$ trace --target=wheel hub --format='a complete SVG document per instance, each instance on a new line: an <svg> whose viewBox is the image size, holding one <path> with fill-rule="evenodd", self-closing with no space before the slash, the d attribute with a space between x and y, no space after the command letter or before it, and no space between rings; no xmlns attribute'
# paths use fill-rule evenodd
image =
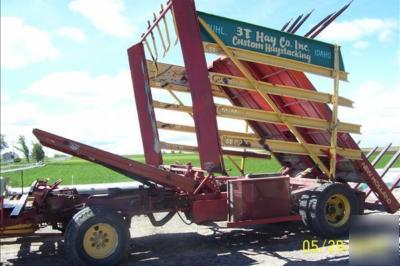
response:
<svg viewBox="0 0 400 266"><path fill-rule="evenodd" d="M118 243L118 235L114 227L108 224L103 223L99 223L91 226L85 233L83 241L83 247L86 253L90 256L96 259L103 259L109 256L116 250Z"/></svg>
<svg viewBox="0 0 400 266"><path fill-rule="evenodd" d="M350 203L348 199L344 195L340 194L334 194L326 201L325 216L327 222L333 226L338 227L342 226L349 220L350 214Z"/></svg>
<svg viewBox="0 0 400 266"><path fill-rule="evenodd" d="M91 246L93 247L97 247L95 248L98 249L102 247L104 248L106 244L109 240L107 237L108 235L100 230L101 231L95 232L93 233L93 237L90 238L91 243L92 242Z"/></svg>

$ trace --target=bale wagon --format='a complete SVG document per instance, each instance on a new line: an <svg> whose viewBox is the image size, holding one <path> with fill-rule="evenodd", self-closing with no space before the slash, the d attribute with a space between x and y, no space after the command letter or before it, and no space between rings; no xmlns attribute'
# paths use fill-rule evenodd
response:
<svg viewBox="0 0 400 266"><path fill-rule="evenodd" d="M352 215L362 214L365 208L381 208L390 213L397 212L400 204L391 191L400 181L399 179L390 189L381 178L400 155L395 155L380 175L362 152L349 133L360 133L360 126L338 120L338 106L352 107L353 101L338 95L340 81L347 80L348 74L345 70L339 46L313 40L319 33L346 9L348 5L326 17L303 37L294 34L309 16L299 16L293 23L289 22L279 31L197 11L193 0L170 0L153 19L138 43L127 49L145 157L145 164L34 128L33 133L44 146L102 165L140 182L140 186L123 189L110 188L100 193L90 193L72 188L59 188L60 180L51 185L39 179L32 184L30 190L16 195L1 194L0 236L4 237L31 235L40 227L50 225L64 235L66 253L74 264L109 265L118 263L127 252L130 235L131 218L136 215L147 215L154 227L164 225L176 214L184 213L186 219L198 224L220 221L231 227L294 221L303 221L314 233L328 238L347 234ZM197 168L189 164L163 165L162 149L180 150L199 153L201 165ZM245 173L245 158L258 158L261 162L275 156L283 167L280 173ZM170 130L196 134L198 147L162 142L159 138L158 130ZM188 113L193 119L194 126L156 121L154 108ZM184 67L159 62L160 55L169 51L174 42L181 45ZM245 121L249 130L243 132L218 129L217 116ZM331 78L333 82L332 94L317 91L304 72ZM242 174L238 176L227 176L223 154L229 159L235 156L242 157L242 164L236 166ZM177 103L153 101L151 87L166 90L174 97ZM192 106L184 105L175 92L187 93L191 98ZM220 54L218 59L207 65L204 53ZM231 105L215 104L214 98L226 98ZM366 183L371 190L367 193L359 190L359 183ZM369 202L365 194L376 194L377 201ZM168 213L160 220L156 220L154 213ZM150 59L146 61L145 48Z"/></svg>

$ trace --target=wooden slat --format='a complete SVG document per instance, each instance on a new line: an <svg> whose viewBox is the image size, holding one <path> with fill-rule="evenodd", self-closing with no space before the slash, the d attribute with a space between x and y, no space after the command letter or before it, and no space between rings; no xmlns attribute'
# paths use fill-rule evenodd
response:
<svg viewBox="0 0 400 266"><path fill-rule="evenodd" d="M329 146L313 144L307 144L309 143L302 144L294 142L281 141L275 140L265 140L264 144L274 153L298 154L301 155L309 155L308 150L303 147L305 145L309 149L313 151L317 156L327 157L329 153ZM264 148L259 139L245 138L239 138L232 136L224 135L220 136L222 145L232 147L243 148L262 149ZM355 160L361 159L361 151L353 149L348 149L337 147L337 154L348 159Z"/></svg>
<svg viewBox="0 0 400 266"><path fill-rule="evenodd" d="M166 90L170 90L182 92L190 92L188 81L187 81L184 67L170 64L160 63L154 64L154 61L147 60L147 65L150 84L151 87ZM217 87L219 86L212 85L212 92L213 96L218 97L227 98L224 92Z"/></svg>
<svg viewBox="0 0 400 266"><path fill-rule="evenodd" d="M150 83L151 87L160 89L177 91L182 92L191 92L185 77L185 71L183 66L161 63L157 63L158 70L154 63L148 60L147 65L149 73ZM283 85L273 84L267 82L257 81L259 90L269 94L281 96L287 96L310 101L325 103L332 103L332 94L321 92ZM227 98L225 94L218 86L222 86L245 90L252 91L256 91L247 79L240 77L213 72L209 72L209 77L212 84L212 92L215 97ZM353 107L353 101L344 97L339 97L339 105L349 107Z"/></svg>
<svg viewBox="0 0 400 266"><path fill-rule="evenodd" d="M274 95L283 96L287 96L305 100L323 103L332 103L332 95L328 93L321 92L283 85L273 84L267 82L257 81L258 89L263 92ZM252 91L256 91L247 79L230 75L223 74L211 72L209 73L210 81L215 85L222 86ZM343 97L339 97L339 105L349 107L353 107L353 102L349 99Z"/></svg>
<svg viewBox="0 0 400 266"><path fill-rule="evenodd" d="M195 128L191 126L176 124L168 123L157 121L157 127L160 129L190 133L195 133ZM238 137L251 138L257 138L256 134L239 132L224 130L220 130L218 131L220 135L229 135Z"/></svg>
<svg viewBox="0 0 400 266"><path fill-rule="evenodd" d="M270 154L246 151L228 150L224 149L222 151L224 155L236 156L243 157L253 158L266 159L270 159L271 155ZM198 148L194 146L179 144L170 143L164 142L160 142L161 149L169 150L182 151L189 152L193 152L197 153L198 152Z"/></svg>
<svg viewBox="0 0 400 266"><path fill-rule="evenodd" d="M251 109L250 108L222 105L216 105L217 115L221 117L244 120L248 120L285 125L289 123L297 127L302 127L321 130L327 130L331 127L328 121L320 119L287 114L283 113L279 115L277 113L268 111ZM153 101L153 107L156 108L177 111L191 113L193 107L182 105L165 103L157 101ZM338 124L338 131L348 133L356 133L360 134L360 125L348 123L340 122ZM284 122L282 119L283 116Z"/></svg>
<svg viewBox="0 0 400 266"><path fill-rule="evenodd" d="M307 151L298 143L274 140L265 140L263 146L260 138L259 140L256 135L236 132L226 131L219 131L220 137L221 145L225 147L242 148L248 148L258 150L264 150L267 146L272 152L293 154L308 155ZM361 150L338 148L338 154L348 159L357 160L361 158ZM167 124L168 126L162 127L161 123L157 121L158 128L162 128L162 129L193 133L193 128L189 126L176 125L172 124ZM329 146L310 144L305 144L319 156L325 157L328 156ZM177 144L164 143L164 147L168 147L173 150L179 150L193 152L197 151L197 147Z"/></svg>

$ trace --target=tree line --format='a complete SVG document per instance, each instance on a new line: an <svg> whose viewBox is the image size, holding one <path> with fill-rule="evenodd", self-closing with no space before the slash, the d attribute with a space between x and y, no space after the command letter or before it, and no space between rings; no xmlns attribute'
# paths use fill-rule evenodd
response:
<svg viewBox="0 0 400 266"><path fill-rule="evenodd" d="M26 143L25 136L21 135L18 138L17 145L13 147L21 152L24 156L27 162L28 162L32 159L37 162L43 161L45 157L45 153L41 144L36 142L32 143L32 147L30 150ZM5 135L1 134L0 135L1 136L0 143L0 150L2 150L9 147L8 144L5 139Z"/></svg>

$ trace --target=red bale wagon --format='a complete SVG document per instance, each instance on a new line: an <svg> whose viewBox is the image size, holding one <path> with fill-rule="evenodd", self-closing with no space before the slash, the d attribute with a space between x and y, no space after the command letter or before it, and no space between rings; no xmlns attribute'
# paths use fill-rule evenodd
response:
<svg viewBox="0 0 400 266"><path fill-rule="evenodd" d="M381 178L399 156L398 152L385 168L381 177L360 149L349 133L360 133L360 126L338 121L338 106L352 107L352 101L338 95L340 80L348 80L339 47L313 40L322 30L346 9L348 5L327 17L310 30L305 37L293 35L310 14L285 25L280 31L196 11L193 0L172 0L156 15L139 42L128 49L128 55L146 163L142 163L37 129L32 132L44 146L102 165L142 183L142 185L127 189L108 188L105 193L90 193L71 188L59 188L60 181L50 185L38 179L24 194L8 196L1 192L1 237L31 235L40 227L50 225L63 233L68 256L75 264L108 265L117 263L125 256L130 237L129 229L133 215L147 215L154 226L165 225L176 213L183 212L188 220L198 224L216 221L225 221L228 227L232 227L302 220L316 234L327 237L336 237L347 233L353 214L362 214L365 208L382 208L391 214L399 210L399 203L391 191L399 181L389 188ZM162 149L180 150L199 153L201 168L196 168L189 164L163 165ZM283 167L280 173L267 173L245 174L245 158L269 159L273 155ZM196 134L198 147L163 142L159 140L158 129ZM157 121L154 108L188 113L193 118L194 126ZM166 54L174 42L180 42L185 66L178 66L158 62L161 52ZM319 75L333 79L333 94L318 92L303 72ZM245 121L251 131L241 132L218 129L217 116ZM222 155L243 157L242 165L235 164L242 176L228 176ZM167 90L178 103L166 103L153 100L151 88ZM374 202L366 201L366 193L358 189L360 183L366 183L379 200ZM177 95L176 91L190 94L192 106L184 105ZM219 54L219 58L207 66L204 52ZM215 97L228 99L230 105L214 104ZM167 212L163 219L155 220L154 213ZM151 59L146 61L145 47Z"/></svg>

